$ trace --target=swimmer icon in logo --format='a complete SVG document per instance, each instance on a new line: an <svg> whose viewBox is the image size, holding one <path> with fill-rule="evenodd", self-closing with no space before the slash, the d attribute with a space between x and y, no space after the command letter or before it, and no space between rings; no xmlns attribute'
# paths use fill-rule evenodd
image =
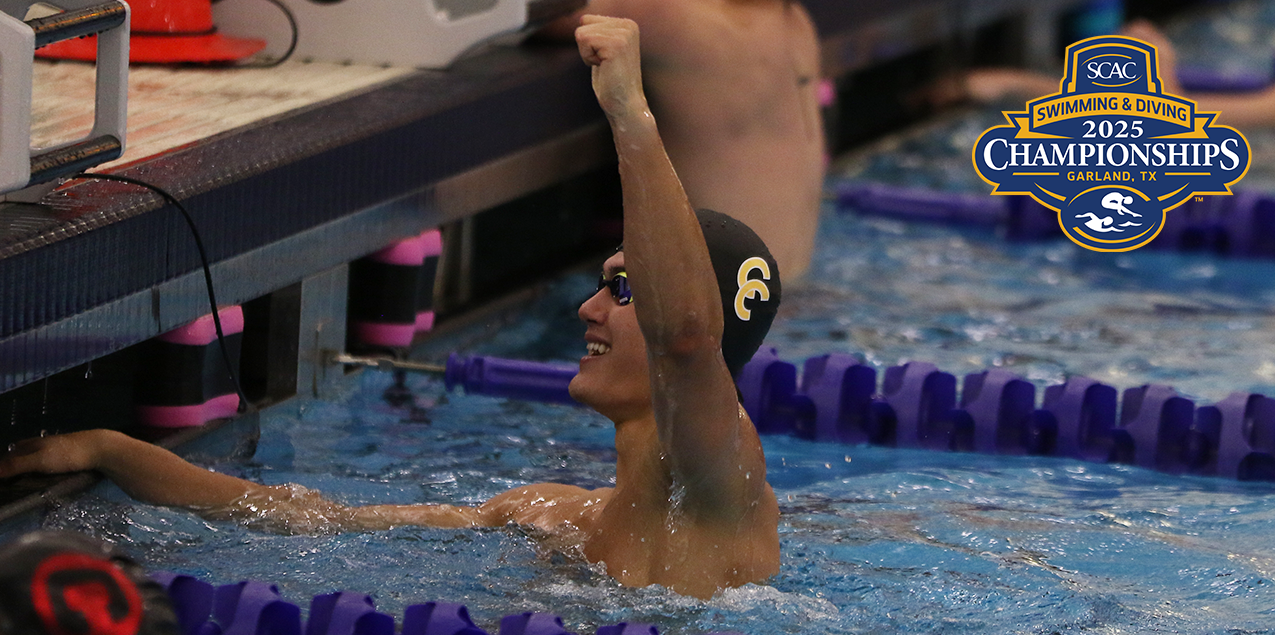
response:
<svg viewBox="0 0 1275 635"><path fill-rule="evenodd" d="M1060 213L1060 224L1065 233L1075 241L1085 241L1092 249L1100 251L1124 251L1137 248L1154 238L1163 224L1164 212L1154 213L1153 200L1132 187L1107 185L1088 189L1071 199ZM1109 238L1096 238L1101 234L1109 234Z"/></svg>
<svg viewBox="0 0 1275 635"><path fill-rule="evenodd" d="M1112 216L1099 217L1092 212L1076 215L1077 219L1088 217L1090 219L1083 224L1091 230L1098 232L1118 232L1123 233L1127 227L1141 227L1142 224L1129 221L1116 225ZM1125 206L1133 203L1135 198L1123 194L1118 191L1113 191L1104 196L1101 203L1103 208L1114 211L1119 214L1141 218L1142 214L1129 210Z"/></svg>

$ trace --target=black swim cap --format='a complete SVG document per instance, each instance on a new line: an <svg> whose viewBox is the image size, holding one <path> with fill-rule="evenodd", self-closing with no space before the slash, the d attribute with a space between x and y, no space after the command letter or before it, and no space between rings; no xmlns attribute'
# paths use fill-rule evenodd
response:
<svg viewBox="0 0 1275 635"><path fill-rule="evenodd" d="M179 635L179 626L166 594L160 585L147 577L138 565L103 543L76 533L44 531L24 535L0 548L0 634L65 635Z"/></svg>
<svg viewBox="0 0 1275 635"><path fill-rule="evenodd" d="M727 215L706 209L696 211L717 279L723 308L724 330L721 342L723 355L731 376L735 377L760 347L776 315L781 298L781 287L778 266L762 239L747 225Z"/></svg>

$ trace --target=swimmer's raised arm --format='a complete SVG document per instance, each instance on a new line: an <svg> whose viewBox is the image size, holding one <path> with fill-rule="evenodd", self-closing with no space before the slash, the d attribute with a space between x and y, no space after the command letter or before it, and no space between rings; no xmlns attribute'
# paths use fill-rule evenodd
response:
<svg viewBox="0 0 1275 635"><path fill-rule="evenodd" d="M741 417L734 384L721 353L723 318L717 282L701 229L668 157L641 86L638 27L630 20L585 16L576 34L582 58L593 67L593 83L599 102L609 119L618 156L623 192L624 218L624 263L634 300L637 320L646 343L654 411L661 448L690 494L703 502L738 501L744 489L760 487L764 468L760 448L750 448L742 437ZM745 483L745 472L757 475L757 481Z"/></svg>

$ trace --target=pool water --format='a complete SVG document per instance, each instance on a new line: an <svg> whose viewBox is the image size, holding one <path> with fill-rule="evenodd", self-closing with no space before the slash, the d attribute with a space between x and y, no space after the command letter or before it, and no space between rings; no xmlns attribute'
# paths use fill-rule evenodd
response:
<svg viewBox="0 0 1275 635"><path fill-rule="evenodd" d="M79 529L119 544L154 568L189 573L218 585L251 578L277 583L285 597L304 607L311 596L338 589L371 593L382 611L399 616L407 605L436 600L465 603L478 624L494 633L500 616L530 610L561 614L569 630L584 633L620 621L654 622L666 635L736 630L756 635L791 633L1271 633L1275 614L1275 484L1167 475L1138 468L1047 457L1009 457L848 446L767 436L768 472L781 504L782 571L766 583L725 591L708 602L682 597L661 588L624 589L595 567L546 550L518 528L475 530L406 528L374 533L283 535L132 502L110 486L58 506L41 521L47 527ZM785 284L784 308L767 341L791 362L827 352L848 352L881 369L910 360L929 361L958 376L992 367L1008 368L1043 388L1083 374L1122 389L1152 382L1171 384L1201 404L1219 400L1235 389L1275 395L1275 263L1143 250L1119 255L1091 253L1064 241L1010 244L988 232L867 218L825 209L813 268L805 284ZM264 414L257 453L249 460L194 459L211 468L270 484L299 483L345 503L476 503L514 486L545 481L607 487L615 476L611 423L583 409L447 393L431 378L363 372L330 401L291 401ZM978 134L1003 120L995 109L941 119L915 135L896 137L840 165L836 176L957 191L987 191L969 165L969 150ZM436 341L421 355L437 359L448 350L540 360L573 360L584 352L574 307L590 293L596 273L564 276L539 298L507 316ZM1263 152L1275 152L1275 133L1246 130L1256 154L1246 185L1275 190Z"/></svg>
<svg viewBox="0 0 1275 635"><path fill-rule="evenodd" d="M1165 27L1165 34L1175 46L1179 59L1184 63L1211 70L1222 75L1274 78L1275 69L1275 3L1270 0L1241 0L1227 3L1224 7L1206 7L1175 20Z"/></svg>
<svg viewBox="0 0 1275 635"><path fill-rule="evenodd" d="M1007 124L1003 112L1016 112L1025 110L1025 101L1000 101L993 106L958 111L940 117L903 134L888 137L862 150L843 157L832 167L831 178L840 183L868 182L948 192L987 193L992 187L981 179L972 167L971 150L980 136L989 128ZM1240 127L1240 131L1249 142L1251 150L1251 165L1249 171L1233 189L1275 194L1275 127Z"/></svg>
<svg viewBox="0 0 1275 635"><path fill-rule="evenodd" d="M1166 383L1198 401L1215 402L1238 390L1275 395L1275 319L1269 310L1275 303L1275 261L1235 260L1146 250L1116 255L1086 251L1063 239L1031 244L1006 243L988 232L841 215L824 222L819 251L807 285L792 288L785 299L788 310L767 341L793 362L826 352L852 353L881 368L913 360L929 361L958 376L994 367L1009 369L1043 387L1064 382L1071 375L1085 375L1121 389L1151 383Z"/></svg>
<svg viewBox="0 0 1275 635"><path fill-rule="evenodd" d="M495 632L499 616L529 610L560 613L575 633L622 621L652 621L666 634L737 630L753 634L907 632L1262 632L1275 624L1275 501L1271 484L1166 475L1138 468L1045 457L1008 457L857 447L766 437L769 477L781 501L782 571L765 584L727 591L707 602L681 597L660 588L624 589L592 566L549 552L518 529L464 530L405 528L380 533L285 536L132 502L110 488L67 503L45 518L45 525L85 530L127 547L155 568L190 573L217 584L251 578L278 583L285 597L303 605L314 595L340 589L371 593L385 613L398 614L409 604L442 599L467 604L479 625ZM988 233L880 221L826 211L810 283L786 286L785 308L769 340L787 360L835 350L855 353L879 367L920 358L956 374L1000 364L1044 386L1081 372L1123 388L1149 381L1164 381L1201 400L1216 400L1232 389L1275 392L1275 370L1271 366L1275 264L1139 251L1116 257L1088 252L1064 242L1011 245ZM207 463L215 469L272 484L296 482L347 503L479 502L511 487L544 480L605 487L614 476L611 424L584 409L446 393L433 379L366 371L353 379L338 400L289 402L263 416L258 453L250 460ZM522 358L573 359L583 351L573 307L590 292L592 275L569 275L508 319L470 329L432 347Z"/></svg>

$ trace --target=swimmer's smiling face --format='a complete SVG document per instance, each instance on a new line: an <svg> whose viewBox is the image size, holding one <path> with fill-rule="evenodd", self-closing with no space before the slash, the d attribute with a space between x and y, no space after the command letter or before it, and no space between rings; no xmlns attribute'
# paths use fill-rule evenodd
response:
<svg viewBox="0 0 1275 635"><path fill-rule="evenodd" d="M641 416L651 408L650 389L645 342L639 327L634 306L641 298L634 298L632 304L620 305L609 288L603 288L582 304L577 313L586 326L585 338L586 354L580 361L580 371L570 384L570 394L578 401L594 408L617 423ZM604 263L603 275L608 280L625 270L624 253L619 251Z"/></svg>

